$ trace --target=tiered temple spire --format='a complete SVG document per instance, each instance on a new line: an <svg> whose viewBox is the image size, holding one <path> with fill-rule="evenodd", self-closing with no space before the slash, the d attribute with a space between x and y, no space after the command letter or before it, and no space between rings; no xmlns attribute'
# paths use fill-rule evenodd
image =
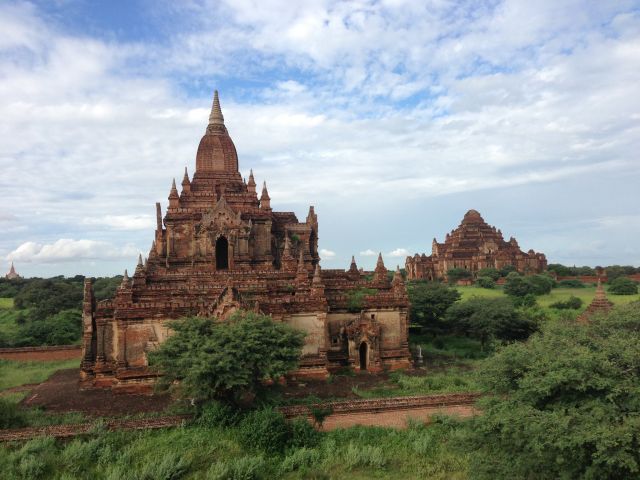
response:
<svg viewBox="0 0 640 480"><path fill-rule="evenodd" d="M218 92L216 89L214 92L214 97L213 101L212 108L209 118L209 126L220 125L224 126L224 118L221 109L219 99Z"/></svg>

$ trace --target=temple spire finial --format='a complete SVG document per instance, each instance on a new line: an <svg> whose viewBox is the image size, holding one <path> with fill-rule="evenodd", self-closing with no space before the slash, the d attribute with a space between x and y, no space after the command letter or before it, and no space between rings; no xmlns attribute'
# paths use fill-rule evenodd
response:
<svg viewBox="0 0 640 480"><path fill-rule="evenodd" d="M209 119L209 125L220 125L224 126L224 118L222 114L217 90L214 91L214 96L212 108Z"/></svg>

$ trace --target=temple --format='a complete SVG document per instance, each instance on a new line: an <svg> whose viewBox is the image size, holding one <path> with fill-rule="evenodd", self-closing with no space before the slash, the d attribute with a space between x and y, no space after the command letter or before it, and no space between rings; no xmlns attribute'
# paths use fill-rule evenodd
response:
<svg viewBox="0 0 640 480"><path fill-rule="evenodd" d="M306 338L298 371L292 375L324 378L334 369L350 367L356 370L376 371L408 367L410 356L408 345L408 296L399 268L392 276L386 269L381 256L372 275L363 275L353 259L348 270L325 270L321 268L318 247L319 223L313 205L302 222L292 212L273 211L265 182L259 194L252 170L246 182L239 172L236 148L225 126L218 95L216 91L208 125L197 149L195 171L191 179L185 169L179 192L175 180L171 185L166 213L163 218L160 204L156 203L157 226L147 259L140 256L132 277L126 272L114 298L96 303L90 279L85 281L83 311L83 356L80 379L85 387L110 387L118 390L137 391L148 387L157 376L147 365L147 354L171 334L166 321L191 316L202 316L223 321L239 309L261 312L305 332Z"/></svg>
<svg viewBox="0 0 640 480"><path fill-rule="evenodd" d="M613 308L613 304L607 297L604 289L599 278L598 279L595 295L592 301L582 314L577 317L577 322L583 324L589 323L591 317L595 315L608 313Z"/></svg>
<svg viewBox="0 0 640 480"><path fill-rule="evenodd" d="M13 262L11 262L10 270L9 271L5 276L6 279L10 280L19 279L21 278L19 274L16 271Z"/></svg>
<svg viewBox="0 0 640 480"><path fill-rule="evenodd" d="M412 257L407 257L405 265L408 279L445 280L450 269L457 268L466 269L474 273L483 268L493 268L500 269L511 264L518 271L522 273L538 273L546 270L547 262L545 255L531 250L525 252L521 250L515 238L511 237L509 241L505 241L500 230L487 224L477 210L469 210L465 215L459 227L447 234L444 243L440 243L434 238L432 244L432 252L430 256L416 254Z"/></svg>

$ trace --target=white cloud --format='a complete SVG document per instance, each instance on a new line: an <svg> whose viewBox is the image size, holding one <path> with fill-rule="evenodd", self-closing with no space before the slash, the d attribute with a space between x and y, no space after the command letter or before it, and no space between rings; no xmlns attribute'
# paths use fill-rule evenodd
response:
<svg viewBox="0 0 640 480"><path fill-rule="evenodd" d="M387 256L392 257L405 257L409 255L409 251L407 249L403 248L396 248L396 249L388 253Z"/></svg>
<svg viewBox="0 0 640 480"><path fill-rule="evenodd" d="M319 251L321 258L331 259L335 257L336 255L337 254L333 251L326 249L320 249Z"/></svg>
<svg viewBox="0 0 640 480"><path fill-rule="evenodd" d="M370 249L366 249L368 250L360 251L360 256L362 256L369 257L378 255L378 253Z"/></svg>
<svg viewBox="0 0 640 480"><path fill-rule="evenodd" d="M153 229L155 225L155 219L150 215L107 215L98 218L90 217L82 219L82 225L101 226L107 228L112 228L118 230L146 230Z"/></svg>
<svg viewBox="0 0 640 480"><path fill-rule="evenodd" d="M414 230L415 217L408 217L381 241L379 206L396 206L393 215L399 219L409 207L432 197L456 194L479 199L479 191L529 185L557 186L536 197L542 211L554 209L548 199L581 195L580 191L566 191L563 184L573 178L602 180L589 198L603 205L598 217L633 215L617 206L638 204L633 190L640 168L633 152L640 151L640 98L635 90L640 81L640 16L624 3L595 1L577 8L578 0L525 2L303 2L237 0L232 2L207 1L154 7L154 15L167 8L181 19L166 27L188 26L160 42L104 41L65 27L30 4L0 6L0 72L0 178L0 186L6 198L21 198L8 206L0 221L15 223L0 240L2 256L29 240L46 244L48 238L92 236L116 244L127 230L127 240L150 243L154 201L166 201L172 176L180 179L184 164L193 173L195 151L206 122L210 100L201 91L225 84L220 97L227 125L238 149L241 170L267 180L274 208L305 210L313 202L321 213L336 204L334 218L320 217L325 240L350 252L371 237L386 251ZM337 221L341 213L361 216L352 231ZM518 216L522 205L494 203L491 208ZM59 19L64 17L65 2L59 2ZM578 215L587 216L593 205L586 205ZM368 249L359 255L375 257L378 253ZM243 81L261 78L251 88Z"/></svg>
<svg viewBox="0 0 640 480"><path fill-rule="evenodd" d="M7 260L31 263L41 263L74 262L87 259L96 259L101 260L113 259L134 258L140 252L132 245L128 244L122 247L117 247L106 242L91 240L86 240L60 239L51 244L42 244L30 241L24 243L7 255Z"/></svg>

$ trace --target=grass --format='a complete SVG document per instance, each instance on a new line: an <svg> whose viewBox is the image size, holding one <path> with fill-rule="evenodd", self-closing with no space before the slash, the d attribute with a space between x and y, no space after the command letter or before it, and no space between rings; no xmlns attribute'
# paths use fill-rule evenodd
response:
<svg viewBox="0 0 640 480"><path fill-rule="evenodd" d="M14 302L13 298L0 298L0 310L5 309L12 309L14 306Z"/></svg>
<svg viewBox="0 0 640 480"><path fill-rule="evenodd" d="M18 335L19 327L17 320L20 314L19 310L14 310L10 308L4 308L0 307L0 345L3 338L7 341L14 339ZM10 299L0 299L1 300L12 300Z"/></svg>
<svg viewBox="0 0 640 480"><path fill-rule="evenodd" d="M443 479L462 480L468 478L468 455L451 446L466 426L462 421L436 419L429 427L417 423L404 430L370 427L357 427L321 433L318 443L302 447L291 447L281 453L269 454L253 446L243 447L240 441L238 428L224 428L191 426L167 430L135 432L107 432L98 430L95 434L65 442L46 438L0 446L0 468L5 479L24 478L99 478L138 479L142 478L239 479L386 479Z"/></svg>
<svg viewBox="0 0 640 480"><path fill-rule="evenodd" d="M75 368L79 368L79 360L74 359L70 360L65 360L50 362L22 362L6 360L0 360L0 392L9 388L25 385L41 383L51 376L55 372L62 369Z"/></svg>
<svg viewBox="0 0 640 480"><path fill-rule="evenodd" d="M584 288L555 288L548 294L537 297L537 301L540 306L550 310L550 305L559 301L566 301L571 295L582 299L583 303L582 311L588 306L595 296L596 286L587 286ZM463 300L476 296L488 298L497 298L505 295L503 290L499 287L492 289L486 289L474 286L459 286L455 288L460 292ZM640 299L639 295L616 295L607 293L607 298L616 305L623 305Z"/></svg>

